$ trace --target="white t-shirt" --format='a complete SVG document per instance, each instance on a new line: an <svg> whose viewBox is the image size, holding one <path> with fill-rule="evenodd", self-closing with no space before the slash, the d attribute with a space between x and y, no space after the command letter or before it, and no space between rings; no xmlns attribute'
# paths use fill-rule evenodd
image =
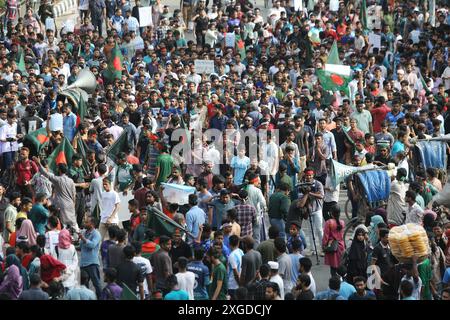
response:
<svg viewBox="0 0 450 320"><path fill-rule="evenodd" d="M119 195L116 191L112 190L109 192L105 192L107 191L102 192L101 203L102 203L101 220L102 223L105 223L109 217L110 217L113 212L115 208L115 205L120 203L120 200ZM119 223L118 214L116 214L116 216L111 223L117 224Z"/></svg>
<svg viewBox="0 0 450 320"><path fill-rule="evenodd" d="M240 275L242 267L242 258L244 254L242 250L240 249L234 249L230 254L228 258L228 289L238 289L239 285L236 281L234 274L233 269L237 269L237 271Z"/></svg>
<svg viewBox="0 0 450 320"><path fill-rule="evenodd" d="M195 274L191 271L187 271L183 273L177 273L176 275L178 283L178 289L186 291L189 295L189 300L194 300L194 288L196 284L195 278Z"/></svg>
<svg viewBox="0 0 450 320"><path fill-rule="evenodd" d="M144 280L143 287L144 285L144 291L145 295L149 294L149 292L147 280L147 275L151 274L153 271L151 264L149 260L141 256L135 256L132 261L140 268L142 276L143 276Z"/></svg>

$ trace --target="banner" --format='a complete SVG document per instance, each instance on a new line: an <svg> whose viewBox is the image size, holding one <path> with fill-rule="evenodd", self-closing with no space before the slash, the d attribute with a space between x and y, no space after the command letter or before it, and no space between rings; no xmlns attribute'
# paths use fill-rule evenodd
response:
<svg viewBox="0 0 450 320"><path fill-rule="evenodd" d="M148 7L140 7L139 10L139 17L140 27L152 26L153 25L152 18L152 9L149 5Z"/></svg>
<svg viewBox="0 0 450 320"><path fill-rule="evenodd" d="M196 188L194 187L190 187L182 185L165 183L160 184L164 187L163 191L163 195L167 202L170 203L176 203L179 205L183 205L188 204L188 198L190 194L194 194L196 192Z"/></svg>
<svg viewBox="0 0 450 320"><path fill-rule="evenodd" d="M347 177L356 172L359 172L369 170L376 169L377 167L373 165L369 165L358 167L345 165L338 162L339 161L332 160L331 173L332 177L332 181L333 187L335 187L345 180Z"/></svg>
<svg viewBox="0 0 450 320"><path fill-rule="evenodd" d="M195 70L196 73L199 74L204 74L202 73L209 74L214 73L214 61L212 60L194 60Z"/></svg>

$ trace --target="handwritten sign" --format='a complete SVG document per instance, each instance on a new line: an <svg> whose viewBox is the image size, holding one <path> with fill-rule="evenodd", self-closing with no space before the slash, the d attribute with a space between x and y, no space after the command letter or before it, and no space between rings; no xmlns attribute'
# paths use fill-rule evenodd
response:
<svg viewBox="0 0 450 320"><path fill-rule="evenodd" d="M195 60L194 62L196 73L201 74L206 73L204 74L209 74L214 73L214 61L212 60Z"/></svg>

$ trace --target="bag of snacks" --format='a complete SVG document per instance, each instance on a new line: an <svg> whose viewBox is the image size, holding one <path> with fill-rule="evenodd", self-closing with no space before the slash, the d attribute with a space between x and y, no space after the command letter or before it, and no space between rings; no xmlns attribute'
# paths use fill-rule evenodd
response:
<svg viewBox="0 0 450 320"><path fill-rule="evenodd" d="M430 252L429 241L425 230L422 226L412 223L392 228L389 233L389 242L391 249L392 253L398 260L402 262L406 262L412 258L415 255L420 258L426 257Z"/></svg>

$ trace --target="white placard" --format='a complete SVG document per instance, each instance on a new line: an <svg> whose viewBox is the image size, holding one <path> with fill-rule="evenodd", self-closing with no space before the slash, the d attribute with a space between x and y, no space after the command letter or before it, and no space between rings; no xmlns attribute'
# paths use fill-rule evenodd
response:
<svg viewBox="0 0 450 320"><path fill-rule="evenodd" d="M150 26L153 25L152 18L152 8L150 7L140 7L139 10L139 17L140 27Z"/></svg>
<svg viewBox="0 0 450 320"><path fill-rule="evenodd" d="M53 30L55 33L55 22L53 18L48 17L47 19L46 17L45 24L45 30Z"/></svg>
<svg viewBox="0 0 450 320"><path fill-rule="evenodd" d="M71 19L69 19L65 24L64 28L66 32L71 32L73 33L75 29L75 21Z"/></svg>
<svg viewBox="0 0 450 320"><path fill-rule="evenodd" d="M294 0L294 9L297 13L297 11L302 11L303 9L303 0Z"/></svg>
<svg viewBox="0 0 450 320"><path fill-rule="evenodd" d="M234 48L235 46L235 34L233 33L226 33L225 38L225 47L230 47Z"/></svg>
<svg viewBox="0 0 450 320"><path fill-rule="evenodd" d="M37 121L35 120L33 120L28 122L28 130L27 134L32 132L36 131L37 127Z"/></svg>
<svg viewBox="0 0 450 320"><path fill-rule="evenodd" d="M119 221L129 221L131 216L131 212L128 209L128 201L134 199L134 197L130 190L128 191L126 196L121 193L119 193L120 202L119 206L118 215Z"/></svg>
<svg viewBox="0 0 450 320"><path fill-rule="evenodd" d="M371 43L372 47L371 49L376 48L381 48L381 36L376 34L372 32L368 34L368 40L370 45Z"/></svg>
<svg viewBox="0 0 450 320"><path fill-rule="evenodd" d="M339 7L339 0L330 0L329 9L330 11L334 11L334 12L338 11Z"/></svg>
<svg viewBox="0 0 450 320"><path fill-rule="evenodd" d="M201 74L205 73L208 74L214 73L214 61L212 60L196 60L194 61L195 69L196 73Z"/></svg>
<svg viewBox="0 0 450 320"><path fill-rule="evenodd" d="M63 131L63 115L58 113L54 113L56 114L51 114L49 125L50 131Z"/></svg>

